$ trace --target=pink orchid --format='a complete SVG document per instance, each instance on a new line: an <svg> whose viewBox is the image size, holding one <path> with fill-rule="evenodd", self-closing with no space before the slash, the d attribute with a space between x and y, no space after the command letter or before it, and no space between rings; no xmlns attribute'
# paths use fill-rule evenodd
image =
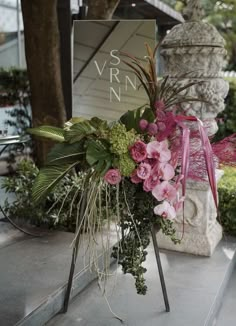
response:
<svg viewBox="0 0 236 326"><path fill-rule="evenodd" d="M135 184L137 184L143 182L143 180L138 177L137 174L137 169L136 169L132 172L131 177L131 182Z"/></svg>
<svg viewBox="0 0 236 326"><path fill-rule="evenodd" d="M159 201L166 200L170 201L170 202L175 200L176 198L177 192L176 188L167 181L163 181L155 187L152 191L153 196Z"/></svg>
<svg viewBox="0 0 236 326"><path fill-rule="evenodd" d="M175 171L172 165L168 163L160 163L160 174L163 180L169 181L170 180L175 176Z"/></svg>
<svg viewBox="0 0 236 326"><path fill-rule="evenodd" d="M143 190L147 192L152 191L160 182L160 172L159 165L157 162L153 167L151 171L151 174L149 178L145 180L143 186Z"/></svg>
<svg viewBox="0 0 236 326"><path fill-rule="evenodd" d="M104 177L104 180L108 183L114 185L118 184L119 182L120 184L121 179L121 175L118 169L111 169L107 171Z"/></svg>
<svg viewBox="0 0 236 326"><path fill-rule="evenodd" d="M137 171L137 176L141 179L145 180L145 179L149 178L149 177L151 173L151 166L147 163L142 163L138 166Z"/></svg>
<svg viewBox="0 0 236 326"><path fill-rule="evenodd" d="M158 205L154 208L154 212L155 214L160 216L164 218L170 219L174 219L176 216L176 212L174 207L170 205L167 201L163 201L163 203Z"/></svg>
<svg viewBox="0 0 236 326"><path fill-rule="evenodd" d="M153 158L157 159L161 162L167 162L169 161L171 157L171 153L169 149L168 148L168 143L165 141L160 142L156 141L153 141L147 144L147 157L149 158Z"/></svg>

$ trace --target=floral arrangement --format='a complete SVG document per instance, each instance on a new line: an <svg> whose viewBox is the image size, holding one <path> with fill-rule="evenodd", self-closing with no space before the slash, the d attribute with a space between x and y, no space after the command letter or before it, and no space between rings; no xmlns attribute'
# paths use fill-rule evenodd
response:
<svg viewBox="0 0 236 326"><path fill-rule="evenodd" d="M195 101L200 99L188 98L181 95L186 88L191 87L194 83L178 88L177 84L170 84L168 77L159 80L156 74L155 59L156 48L153 52L147 44L146 66L138 59L123 52L124 62L133 70L147 94L150 103L133 111L128 111L117 121L109 123L96 117L89 120L81 118L73 118L62 128L43 126L29 130L31 134L48 138L58 142L49 153L46 165L41 169L34 186L33 195L35 201L39 201L49 193L64 176L72 171L83 171L84 179L82 196L78 199L75 194L72 202L78 200L78 210L77 227L73 244L77 252L81 230L85 230L90 238L91 256L97 258L94 252L96 245L95 232L94 224L100 225L100 219L107 218L109 228L112 220L118 229L118 245L114 247L112 255L117 258L125 273L130 273L134 276L138 294L145 294L147 289L144 277L145 269L142 265L147 254L145 250L149 243L150 228L155 225L176 242L180 241L175 236L175 231L171 222L183 207L186 189L186 181L188 176L203 179L208 177L214 199L217 206L217 194L215 176L216 160L203 124L199 119L187 115L181 109L181 103ZM193 138L202 144L202 150L194 148ZM201 163L202 169L195 168ZM192 124L191 131L188 124ZM105 275L99 271L99 275ZM91 263L95 264L94 258Z"/></svg>

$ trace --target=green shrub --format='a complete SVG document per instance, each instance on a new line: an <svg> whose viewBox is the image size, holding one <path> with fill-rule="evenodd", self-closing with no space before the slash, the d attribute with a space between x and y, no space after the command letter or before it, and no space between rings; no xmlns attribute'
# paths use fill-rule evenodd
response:
<svg viewBox="0 0 236 326"><path fill-rule="evenodd" d="M228 80L229 81L230 89L225 101L226 106L224 111L220 113L217 117L218 121L218 125L219 129L214 138L214 142L222 139L236 132L236 109L235 111L236 105L236 78L233 78Z"/></svg>
<svg viewBox="0 0 236 326"><path fill-rule="evenodd" d="M15 199L10 203L6 198L4 205L5 212L12 218L16 218L39 226L42 225L46 225L50 227L56 227L68 230L69 231L74 231L76 222L78 198L80 195L81 183L81 179L79 175L68 175L59 183L54 192L47 197L43 202L37 205L32 200L32 188L36 177L39 171L35 164L30 160L23 159L17 166L17 172L14 176L5 177L1 188L5 189L6 193L15 193Z"/></svg>
<svg viewBox="0 0 236 326"><path fill-rule="evenodd" d="M231 235L236 236L236 168L230 167L225 167L224 170L225 173L218 185L219 197L219 221L222 225L225 232Z"/></svg>

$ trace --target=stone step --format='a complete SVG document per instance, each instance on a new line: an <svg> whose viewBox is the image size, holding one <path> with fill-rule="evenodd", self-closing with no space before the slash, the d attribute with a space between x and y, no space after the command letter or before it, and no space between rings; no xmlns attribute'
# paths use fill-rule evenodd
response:
<svg viewBox="0 0 236 326"><path fill-rule="evenodd" d="M29 326L42 326L61 310L69 272L72 250L70 246L74 236L72 233L52 231L54 232L48 232L43 236L39 238L30 237L26 235L16 241L11 241L6 245L0 247L0 326L6 326L20 325ZM79 253L76 267L72 293L72 298L83 290L90 282L96 278L96 274L91 274L88 267L88 256L85 254L87 246L87 239L85 235L83 249ZM115 243L116 237L116 232L111 232L111 243ZM102 251L101 249L102 245L98 243L98 250Z"/></svg>
<svg viewBox="0 0 236 326"><path fill-rule="evenodd" d="M157 271L153 248L149 247L149 254L146 264L148 271L145 275L149 290L146 296L137 295L134 286L134 281L132 277L128 275L123 275L120 269L114 270L117 273L115 278L110 278L106 288L109 303L113 312L124 320L124 325L135 326L212 326L216 315L222 302L224 292L235 264L236 239L229 239L220 242L216 250L211 258L200 257L167 251L162 251L161 256L170 304L171 312L166 314ZM50 321L46 326L121 326L120 321L113 316L95 280L95 282L73 300L66 315L59 314ZM114 292L114 283L116 283L116 287Z"/></svg>

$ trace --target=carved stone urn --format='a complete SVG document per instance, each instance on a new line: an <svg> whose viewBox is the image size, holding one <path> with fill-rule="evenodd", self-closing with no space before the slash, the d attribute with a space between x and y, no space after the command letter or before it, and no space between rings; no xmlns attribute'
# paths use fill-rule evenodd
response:
<svg viewBox="0 0 236 326"><path fill-rule="evenodd" d="M164 75L169 75L170 82L179 84L179 86L188 84L192 82L196 82L196 84L185 90L183 95L189 98L193 98L201 100L188 103L181 104L187 115L192 115L201 119L206 127L209 135L214 135L218 128L215 119L218 113L224 110L224 99L228 92L229 87L227 82L221 76L221 72L226 54L225 42L214 26L206 22L201 21L203 11L199 0L190 0L185 13L186 22L175 26L167 35L162 44L161 54L164 60ZM216 219L217 214L212 195L208 183L204 182L196 182L188 181L185 204L184 234L180 245L175 245L159 231L158 235L159 245L163 248L207 256L211 255L222 236L222 229ZM175 226L180 239L182 238L183 226L183 213L175 220ZM217 178L219 179L223 172L217 171Z"/></svg>

